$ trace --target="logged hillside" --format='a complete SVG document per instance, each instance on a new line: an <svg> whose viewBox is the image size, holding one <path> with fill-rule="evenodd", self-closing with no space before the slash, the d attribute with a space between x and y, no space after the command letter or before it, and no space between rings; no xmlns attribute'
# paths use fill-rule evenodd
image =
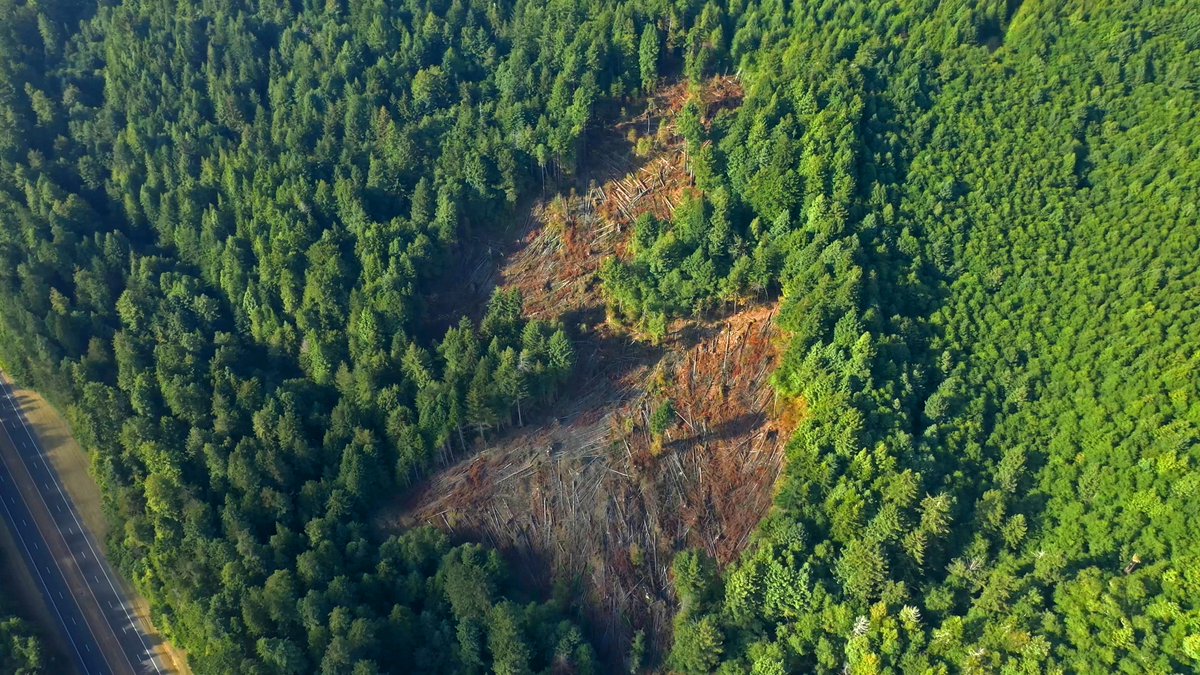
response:
<svg viewBox="0 0 1200 675"><path fill-rule="evenodd" d="M751 297L673 324L662 339L623 328L607 318L599 273L606 260L628 258L636 229L647 217L668 218L685 202L699 198L688 171L685 147L673 121L691 96L684 85L663 88L590 138L589 166L575 181L588 192L549 195L534 202L511 251L500 242L480 241L456 273L474 281L454 297L459 307L469 304L469 290L474 287L478 305L494 285L500 294L520 292L527 315L577 327L575 377L552 406L518 420L521 425L487 441L483 449L446 463L379 518L387 530L401 530L420 523L494 544L514 558L532 585L577 584L584 597L583 610L603 651L622 654L639 631L656 654L665 651L676 603L668 572L673 556L694 546L727 563L735 558L770 505L790 428L768 382L777 364L777 334L773 327L773 303ZM736 108L742 92L732 77L704 81L694 93L712 108Z"/></svg>
<svg viewBox="0 0 1200 675"><path fill-rule="evenodd" d="M113 557L199 672L596 672L620 668L699 672L1183 672L1200 667L1200 377L1200 230L1194 201L1200 181L1200 11L1176 0L702 1L482 0L75 4L0 0L0 359L69 412L104 493Z"/></svg>
<svg viewBox="0 0 1200 675"><path fill-rule="evenodd" d="M942 3L924 8L887 3L799 4L787 18L768 2L744 12L732 41L748 95L738 117L698 135L696 149L715 146L712 209L719 212L727 189L760 225L750 265L776 247L783 297L779 325L794 336L774 380L779 394L804 400L808 411L788 449L776 508L747 554L721 576L702 558L681 557L674 570L682 604L669 663L675 670L921 672L927 669L1028 672L1180 672L1200 665L1199 525L1200 387L1196 378L1200 234L1192 194L1200 177L1194 80L1199 65L1200 13L1180 3L1050 3ZM714 221L689 233L678 219L608 280L612 301L635 320L687 314L690 300L656 252L689 241L719 266L723 249L701 239L718 229Z"/></svg>

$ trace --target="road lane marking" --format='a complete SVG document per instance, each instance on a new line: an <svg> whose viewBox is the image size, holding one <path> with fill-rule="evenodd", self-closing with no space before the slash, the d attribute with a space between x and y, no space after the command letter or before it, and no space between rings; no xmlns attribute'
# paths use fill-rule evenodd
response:
<svg viewBox="0 0 1200 675"><path fill-rule="evenodd" d="M42 576L42 572L38 569L25 539L26 534L22 531L18 531L17 535L20 540L30 564L31 568L37 577L42 587L42 591L48 602L53 608L63 629L63 633L67 639L71 644L80 665L85 673L88 670L87 665L79 646L75 640L74 634L67 626L61 610L57 603L53 602L50 596L50 589L46 582L45 577ZM51 559L55 567L58 571L59 577L63 584L67 584L67 578L55 556L51 555ZM20 451L16 453L20 463L32 477L32 475ZM88 633L93 641L97 640L91 625L84 622ZM111 665L107 658L101 650L101 656L105 666L111 673L112 670ZM5 434L15 450L17 444L5 427ZM5 511L8 515L9 521L15 524L15 519L7 505L4 506ZM7 460L0 454L0 463L12 472L12 467L7 465ZM44 496L38 491L38 496L44 507L48 509ZM75 602L73 597L72 604L78 612L82 612L82 606ZM44 540L44 534L38 529L34 527L39 538ZM6 385L2 378L2 373L0 373L0 388L6 388ZM51 574L49 565L45 566L47 576ZM74 616L72 616L72 622L77 626L77 622ZM10 496L10 502L15 503L15 498ZM29 509L28 504L25 509ZM29 433L26 427L26 433ZM85 641L85 648L87 644ZM128 655L126 659L128 662Z"/></svg>
<svg viewBox="0 0 1200 675"><path fill-rule="evenodd" d="M25 539L24 533L17 531L16 538L20 543L30 564L30 568L36 576L44 594L49 599L50 589L41 573L38 569ZM66 624L58 604L51 601L47 603L53 610L64 630L64 634L74 650L80 665L84 665L84 660L72 633L66 629ZM4 504L4 510L10 522L15 522L10 509Z"/></svg>
<svg viewBox="0 0 1200 675"><path fill-rule="evenodd" d="M20 409L13 400L12 390L7 381L4 373L0 370L0 386L8 395L9 404L17 420L24 429L27 439L33 442L36 448L37 442L29 425ZM44 452L35 453L54 483L60 498L67 503L67 498L58 479L57 475L47 462ZM135 633L144 651L148 655L156 673L163 673L153 655L142 630L136 628ZM102 558L96 554L97 561L113 594L120 598L121 594L114 583ZM80 523L73 508L67 508L76 527L80 529L85 543L90 551L95 554L91 539ZM127 652L122 648L120 650L126 661L134 671L138 670ZM122 605L127 621L136 626L128 606ZM88 591L99 606L99 600L93 588L88 585ZM21 462L32 476L29 466L24 457L18 453ZM112 625L107 616L100 612L112 631ZM39 493L43 505L47 507L44 496ZM67 549L74 557L74 552L68 544ZM106 664L111 670L111 664L107 664L107 658L105 657ZM60 529L59 534L66 544L65 537L62 537ZM83 551L85 559L88 551ZM91 634L91 627L89 623L88 628ZM57 560L54 561L57 567ZM95 637L93 632L93 641Z"/></svg>

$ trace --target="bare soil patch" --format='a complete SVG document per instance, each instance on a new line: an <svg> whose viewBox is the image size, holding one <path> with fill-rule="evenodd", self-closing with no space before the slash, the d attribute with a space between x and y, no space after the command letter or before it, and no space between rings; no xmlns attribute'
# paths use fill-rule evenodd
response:
<svg viewBox="0 0 1200 675"><path fill-rule="evenodd" d="M508 227L485 230L464 238L426 301L428 306L426 331L430 337L439 337L465 315L478 321L494 288L513 285L522 289L528 315L539 318L552 318L601 304L595 275L606 256L623 255L629 227L643 212L668 220L685 192L694 190L683 141L674 130L674 120L692 93L687 84L680 83L660 89L654 96L622 108L615 123L589 131L580 165L587 169L573 176L560 176L539 195L517 206ZM731 76L710 79L698 92L709 124L716 113L739 106L743 94L740 82Z"/></svg>
<svg viewBox="0 0 1200 675"><path fill-rule="evenodd" d="M606 322L597 271L608 256L623 256L631 224L642 212L668 219L684 193L693 189L681 142L668 125L687 97L679 84L664 90L636 114L624 117L592 152L604 181L588 180L585 189L551 195L530 204L518 237L489 245L469 275L479 308L493 287L520 288L530 317L562 320L576 338L579 374L556 403L525 426L491 438L476 453L439 468L402 500L380 514L377 524L387 532L427 523L465 538L485 540L506 552L531 584L548 589L555 581L575 585L581 592L580 607L609 658L622 659L636 629L644 630L656 653L666 648L676 604L668 573L674 553L689 547L703 548L723 564L735 558L770 505L786 442L798 415L783 414L768 381L779 355L771 305L746 303L713 316L675 323L663 343L653 346ZM707 84L703 94L708 111L736 105L742 92L734 79L722 77ZM675 412L660 435L652 432L652 413L669 400ZM650 150L637 157L631 148L646 129L656 136Z"/></svg>

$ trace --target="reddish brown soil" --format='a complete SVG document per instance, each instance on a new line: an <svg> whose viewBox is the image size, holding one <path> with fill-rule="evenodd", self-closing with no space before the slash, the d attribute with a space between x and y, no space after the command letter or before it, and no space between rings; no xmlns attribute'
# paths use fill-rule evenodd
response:
<svg viewBox="0 0 1200 675"><path fill-rule="evenodd" d="M623 656L635 629L644 629L654 648L664 648L676 604L667 574L674 554L687 547L701 547L723 564L735 558L770 505L785 442L803 410L793 405L780 415L768 380L778 356L770 306L749 304L717 317L676 323L663 343L653 347L606 323L597 272L606 257L623 254L631 221L644 211L668 218L684 192L692 189L679 139L667 132L646 159L635 159L626 141L597 142L593 155L610 180L530 205L522 235L500 256L493 247L476 284L482 297L492 284L522 289L528 316L563 320L576 337L579 365L577 378L543 417L491 440L478 452L440 469L378 521L386 531L427 523L462 536L486 540L508 553L530 580L547 588L553 580L576 584L582 592L580 603L604 650ZM685 90L678 86L665 89L640 115L622 120L615 127L622 140L631 128L656 130L656 116L672 116L686 98ZM703 94L707 112L737 104L741 93L736 81L728 78L711 81ZM677 413L665 433L655 439L648 428L652 410L669 398Z"/></svg>

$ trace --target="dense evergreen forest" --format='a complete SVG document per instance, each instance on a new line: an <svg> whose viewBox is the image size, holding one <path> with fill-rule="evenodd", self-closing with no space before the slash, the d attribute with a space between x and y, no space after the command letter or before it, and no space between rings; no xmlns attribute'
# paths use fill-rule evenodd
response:
<svg viewBox="0 0 1200 675"><path fill-rule="evenodd" d="M519 588L498 552L424 528L382 540L370 516L443 458L462 454L555 401L576 365L574 327L525 318L519 293L496 292L482 317L447 321L429 299L454 279L440 273L476 233L507 227L523 200L586 169L589 133L613 109L667 82L736 74L746 91L740 107L708 111L696 96L671 123L685 141L694 187L669 221L643 216L599 276L612 322L655 340L678 319L756 298L776 299L788 346L773 386L805 411L777 487L776 505L740 560L723 570L698 552L681 552L672 569L680 606L671 653L623 663L681 672L1183 672L1200 667L1200 237L1195 195L1200 193L1200 10L1181 0L815 0L287 1L0 2L0 360L67 411L104 493L114 562L149 600L157 622L199 673L606 671L565 591L545 599Z"/></svg>

